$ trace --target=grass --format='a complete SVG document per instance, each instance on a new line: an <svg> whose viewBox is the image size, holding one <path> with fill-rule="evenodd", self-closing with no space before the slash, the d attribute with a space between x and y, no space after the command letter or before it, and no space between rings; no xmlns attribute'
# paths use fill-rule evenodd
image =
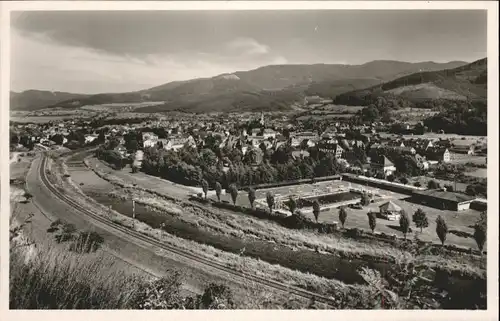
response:
<svg viewBox="0 0 500 321"><path fill-rule="evenodd" d="M113 269L113 262L99 255L86 255L70 253L58 248L38 248L37 253L28 260L22 250L12 250L10 254L10 309L122 309L130 307L133 301L134 293L138 289L139 279L134 276L129 276Z"/></svg>
<svg viewBox="0 0 500 321"><path fill-rule="evenodd" d="M362 285L348 285L342 282L307 273L292 270L279 265L263 261L240 254L226 252L208 245L196 242L169 234L153 228L144 223L136 221L135 229L143 233L160 239L164 242L203 256L211 260L230 266L238 268L249 273L261 275L281 282L306 288L322 294L335 296L341 293L340 298L362 297L366 287ZM234 231L241 237L251 236L243 227L237 227L236 217L255 222L260 222L260 226L253 231L267 233L267 240L276 243L282 243L276 245L289 245L294 242L300 243L291 234L299 231L287 230L263 220L256 220L251 217L235 213L206 210L205 208L194 206L197 211L186 210L184 205L182 214L175 213L171 214L202 228L210 228L208 223L205 227L204 221L219 224L233 225ZM475 277L484 278L484 269L472 265L467 258L463 261L453 258L429 255L424 255L424 265L435 267L440 270L451 270L463 272ZM304 242L310 242L310 238L324 237L324 241L329 241L334 249L333 253L342 254L338 249L338 243L355 248L362 253L366 253L366 247L375 248L379 251L385 251L385 256L392 254L397 257L412 257L411 253L386 246L381 246L332 237L303 232ZM143 189L139 192L140 188L133 187L129 184L125 184L127 193L120 196L137 199L141 197L157 198L157 202L154 206L163 214L168 214L168 209L172 207L172 201L167 198L158 200L157 193L149 194ZM131 219L114 211L110 211L104 205L99 205L94 201L95 205L99 206L111 216L113 220L125 226L131 226ZM338 307L355 307L341 299ZM214 226L214 232L217 228L217 233L223 233L226 227L221 228ZM107 174L107 180L113 175ZM271 225L273 232L268 232ZM359 302L354 305L359 307ZM168 208L158 208L164 206ZM321 251L325 247L320 247Z"/></svg>
<svg viewBox="0 0 500 321"><path fill-rule="evenodd" d="M137 231L156 238L160 238L163 242L177 247L203 256L211 260L233 267L239 267L239 269L252 274L259 274L268 278L272 274L272 279L292 285L302 286L304 288L324 294L335 294L340 287L351 290L347 292L357 291L356 288L364 286L350 286L338 281L316 276L316 275L303 273L285 268L281 266L223 251L208 245L202 244L165 233L160 233L160 230L151 228L151 226L141 222L136 222L134 227ZM124 226L132 227L132 219L106 207L92 200L93 204L99 206L108 217L114 222ZM92 199L79 193L74 195L75 200L83 196L88 201ZM78 187L72 184L73 189ZM269 271L274 271L270 275ZM324 293L320 291L329 291ZM254 307L256 303L252 303Z"/></svg>
<svg viewBox="0 0 500 321"><path fill-rule="evenodd" d="M298 249L320 250L329 253L353 258L367 256L374 258L382 258L389 259L398 257L407 251L382 244L354 240L335 235L324 235L308 231L287 229L271 221L263 220L246 215L224 210L209 210L205 208L193 206L175 202L173 206L171 198L158 199L163 195L157 192L150 194L147 189L125 183L111 174L105 174L104 179L127 189L125 195L118 191L115 195L121 198L133 198L140 203L148 203L165 214L176 215L177 219L189 224L194 224L199 227L210 230L215 233L241 237L252 237ZM443 269L466 265L470 267L465 270L472 270L479 274L483 274L483 264L469 256L459 255L441 257ZM367 226L366 214L364 214L361 223ZM182 205L182 215L178 215L179 205ZM434 229L428 228L425 233L432 233ZM449 235L449 239L458 238L454 235ZM176 213L171 212L172 208L176 208ZM354 216L348 219L348 223L353 220ZM238 197L245 198L245 194Z"/></svg>

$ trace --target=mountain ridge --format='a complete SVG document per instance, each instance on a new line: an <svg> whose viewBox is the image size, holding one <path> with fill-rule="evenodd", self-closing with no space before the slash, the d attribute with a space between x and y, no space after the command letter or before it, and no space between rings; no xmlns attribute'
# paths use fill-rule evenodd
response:
<svg viewBox="0 0 500 321"><path fill-rule="evenodd" d="M239 71L221 74L213 77L199 78L181 81L175 81L142 90L123 93L104 93L93 95L62 93L58 96L70 97L62 100L49 99L51 92L44 91L44 99L38 102L29 102L19 103L19 96L24 94L11 94L11 110L18 110L24 109L33 110L52 107L74 108L89 105L112 103L130 103L148 101L165 101L164 110L180 109L184 108L188 111L193 109L201 111L201 106L206 106L211 109L218 97L224 102L223 106L216 108L221 111L240 110L266 109L263 103L281 108L285 105L302 100L303 96L310 91L310 87L324 87L336 95L353 89L357 89L390 80L416 71L416 69L428 68L433 70L444 69L451 64L455 67L465 65L465 62L435 63L412 63L386 60L368 62L362 65L324 64L302 64L272 65L264 66L248 71ZM145 107L144 111L152 110L161 111L159 106Z"/></svg>

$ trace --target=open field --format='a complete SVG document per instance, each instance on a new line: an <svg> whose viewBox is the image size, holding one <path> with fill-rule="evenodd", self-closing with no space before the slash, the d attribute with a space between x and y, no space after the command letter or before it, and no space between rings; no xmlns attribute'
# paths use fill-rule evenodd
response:
<svg viewBox="0 0 500 321"><path fill-rule="evenodd" d="M120 112L128 111L132 111L139 108L150 106L155 106L160 105L165 103L162 100L157 102L150 102L128 103L114 103L95 105L86 105L81 107L81 109L100 112L109 112L122 111Z"/></svg>
<svg viewBox="0 0 500 321"><path fill-rule="evenodd" d="M417 176L409 179L409 181L408 185L412 185L416 182L420 182L420 183L423 187L427 187L428 182L433 180L437 182L442 186L446 185L450 185L453 186L454 190L460 192L465 192L466 188L467 188L468 184L446 180L436 178L425 176Z"/></svg>
<svg viewBox="0 0 500 321"><path fill-rule="evenodd" d="M27 156L27 153L17 153L17 155L15 159L10 163L10 179L13 180L19 180L24 181L25 176L29 169L33 158L32 156Z"/></svg>
<svg viewBox="0 0 500 321"><path fill-rule="evenodd" d="M479 165L486 164L486 157L484 156L469 155L463 154L454 153L450 153L450 163L455 164L459 164L474 163Z"/></svg>
<svg viewBox="0 0 500 321"><path fill-rule="evenodd" d="M487 169L480 168L470 172L466 172L465 175L475 177L483 178L487 178L488 174L488 173Z"/></svg>
<svg viewBox="0 0 500 321"><path fill-rule="evenodd" d="M485 144L487 141L487 137L485 136L478 136L466 135L452 134L426 133L422 135L402 135L404 139L413 139L417 138L426 139L446 139L461 140L463 137L467 140L484 142ZM400 136L394 134L382 132L378 134L383 138L391 137L395 137Z"/></svg>
<svg viewBox="0 0 500 321"><path fill-rule="evenodd" d="M341 105L327 104L316 108L310 113L313 114L331 113L346 114L354 114L364 108L363 106L351 106Z"/></svg>

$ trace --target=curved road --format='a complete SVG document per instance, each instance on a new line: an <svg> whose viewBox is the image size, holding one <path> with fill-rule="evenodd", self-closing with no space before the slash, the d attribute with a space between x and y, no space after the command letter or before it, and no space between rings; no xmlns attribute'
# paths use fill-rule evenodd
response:
<svg viewBox="0 0 500 321"><path fill-rule="evenodd" d="M249 281L267 288L308 299L315 298L316 301L331 304L333 300L325 296L319 295L300 288L286 285L266 278L244 273L208 259L202 256L160 242L156 239L115 223L100 215L84 207L56 187L47 179L45 166L47 162L47 157L43 154L38 163L38 169L35 177L31 177L30 182L34 182L37 188L30 190L34 196L36 202L42 202L41 206L49 207L52 212L64 213L61 217L79 227L84 226L90 229L97 229L105 238L109 247L118 247L120 252L128 256L132 256L129 260L141 262L141 257L146 249L151 252L161 250L169 254L173 259L161 257L161 261L168 260L170 264L185 272L192 276L197 275L206 281L217 282L219 278L238 285L245 284Z"/></svg>

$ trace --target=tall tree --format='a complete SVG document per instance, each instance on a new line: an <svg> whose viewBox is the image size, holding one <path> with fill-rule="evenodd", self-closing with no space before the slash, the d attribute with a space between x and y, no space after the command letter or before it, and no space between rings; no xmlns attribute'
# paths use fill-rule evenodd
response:
<svg viewBox="0 0 500 321"><path fill-rule="evenodd" d="M207 198L207 196L209 187L208 183L204 178L201 183L203 191L205 198L206 200Z"/></svg>
<svg viewBox="0 0 500 321"><path fill-rule="evenodd" d="M446 223L443 218L439 215L436 220L436 232L443 246L444 246L444 242L446 241L446 237L448 232L448 228Z"/></svg>
<svg viewBox="0 0 500 321"><path fill-rule="evenodd" d="M313 208L313 212L316 222L318 222L319 215L320 213L320 205L318 200L317 199L313 202L312 206Z"/></svg>
<svg viewBox="0 0 500 321"><path fill-rule="evenodd" d="M219 203L220 201L220 200L222 189L222 185L218 182L216 182L215 185L216 196L217 196Z"/></svg>
<svg viewBox="0 0 500 321"><path fill-rule="evenodd" d="M420 228L420 229L422 233L423 228L429 227L428 226L428 219L425 212L421 209L419 208L413 215L412 219L416 226L416 227Z"/></svg>
<svg viewBox="0 0 500 321"><path fill-rule="evenodd" d="M234 205L235 205L237 198L238 194L238 190L235 184L231 184L229 187L229 191Z"/></svg>
<svg viewBox="0 0 500 321"><path fill-rule="evenodd" d="M405 213L407 212L402 211L400 216L399 225L400 223L400 228L404 236L404 239L406 239L407 234L409 231L410 226L410 222L407 214Z"/></svg>
<svg viewBox="0 0 500 321"><path fill-rule="evenodd" d="M487 231L486 224L476 223L474 227L474 232L473 236L475 240L482 255L484 246L487 236Z"/></svg>
<svg viewBox="0 0 500 321"><path fill-rule="evenodd" d="M248 198L252 209L254 208L254 204L256 197L256 192L254 188L250 187L248 191Z"/></svg>
<svg viewBox="0 0 500 321"><path fill-rule="evenodd" d="M275 200L275 198L273 194L269 191L266 194L266 200L271 214L274 206Z"/></svg>
<svg viewBox="0 0 500 321"><path fill-rule="evenodd" d="M288 202L288 206L290 211L292 215L294 214L296 209L297 209L297 202L291 195Z"/></svg>
<svg viewBox="0 0 500 321"><path fill-rule="evenodd" d="M341 206L338 213L339 215L339 219L342 225L342 227L343 229L346 221L347 216L347 212L345 208L345 207Z"/></svg>
<svg viewBox="0 0 500 321"><path fill-rule="evenodd" d="M371 228L372 232L373 234L376 226L376 213L371 211L367 213L369 222L370 230Z"/></svg>

